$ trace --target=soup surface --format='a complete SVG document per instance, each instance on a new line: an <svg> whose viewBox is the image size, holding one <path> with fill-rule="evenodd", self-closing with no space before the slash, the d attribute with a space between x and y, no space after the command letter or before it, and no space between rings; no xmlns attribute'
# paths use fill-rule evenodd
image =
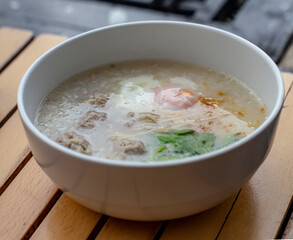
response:
<svg viewBox="0 0 293 240"><path fill-rule="evenodd" d="M259 126L266 118L265 107L253 91L239 81L225 74L210 69L195 65L181 62L165 60L136 60L138 61L121 62L95 68L76 75L65 81L51 92L47 96L40 105L35 118L35 124L41 132L62 145L78 152L108 159L116 159L134 161L159 161L175 159L206 153L226 146L246 136Z"/></svg>

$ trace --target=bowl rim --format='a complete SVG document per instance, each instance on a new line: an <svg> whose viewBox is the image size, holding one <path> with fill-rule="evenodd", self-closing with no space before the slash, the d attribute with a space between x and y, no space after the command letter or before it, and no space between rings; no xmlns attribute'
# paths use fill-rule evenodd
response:
<svg viewBox="0 0 293 240"><path fill-rule="evenodd" d="M284 84L282 76L278 67L266 53L258 47L247 40L239 36L217 28L201 24L176 21L139 21L112 25L95 29L75 36L55 46L40 56L28 69L23 76L19 85L17 95L17 103L19 114L23 122L26 126L39 140L53 148L71 157L71 160L83 161L90 163L122 167L147 168L183 165L195 162L205 161L212 158L222 155L235 149L247 143L260 134L278 117L283 105L285 94ZM198 28L224 35L225 35L253 50L268 64L273 71L276 79L277 80L278 90L277 102L271 112L265 120L260 126L247 136L232 144L221 149L215 150L211 152L200 155L193 156L180 159L161 161L140 162L136 161L128 161L113 159L107 159L83 154L69 149L55 142L40 131L30 120L25 110L23 102L25 85L31 74L46 57L52 54L60 48L69 43L96 33L104 31L109 31L136 25L173 25Z"/></svg>

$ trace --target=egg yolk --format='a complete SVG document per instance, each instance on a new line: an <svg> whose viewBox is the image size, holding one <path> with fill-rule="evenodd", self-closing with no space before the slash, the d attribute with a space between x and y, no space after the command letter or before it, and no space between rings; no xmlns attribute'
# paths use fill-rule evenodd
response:
<svg viewBox="0 0 293 240"><path fill-rule="evenodd" d="M161 87L155 91L155 102L159 104L162 107L172 109L186 109L192 106L197 102L199 97L197 94L190 90L184 88L178 87Z"/></svg>

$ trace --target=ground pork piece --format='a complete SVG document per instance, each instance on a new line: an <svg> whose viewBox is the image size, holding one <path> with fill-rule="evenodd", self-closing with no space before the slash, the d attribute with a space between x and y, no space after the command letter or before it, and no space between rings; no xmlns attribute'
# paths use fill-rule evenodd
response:
<svg viewBox="0 0 293 240"><path fill-rule="evenodd" d="M126 122L122 125L125 127L129 128L133 126L134 122L132 121L128 122Z"/></svg>
<svg viewBox="0 0 293 240"><path fill-rule="evenodd" d="M102 121L106 120L107 116L107 113L103 112L89 111L86 116L79 121L78 125L83 128L93 128L95 125L93 121L95 120Z"/></svg>
<svg viewBox="0 0 293 240"><path fill-rule="evenodd" d="M126 121L127 122L124 122L123 126L127 127L128 128L132 127L135 122L135 118L133 117L135 117L135 113L133 112L128 112L126 116L127 116L128 119L131 119Z"/></svg>
<svg viewBox="0 0 293 240"><path fill-rule="evenodd" d="M127 117L133 118L135 115L135 113L133 112L128 112L127 115Z"/></svg>
<svg viewBox="0 0 293 240"><path fill-rule="evenodd" d="M92 152L89 142L86 140L81 136L71 131L64 133L65 137L65 139L62 137L58 138L56 141L62 145L66 147L75 151L89 155L93 154L92 153Z"/></svg>
<svg viewBox="0 0 293 240"><path fill-rule="evenodd" d="M88 100L89 103L98 107L104 107L109 99L109 94L97 93Z"/></svg>
<svg viewBox="0 0 293 240"><path fill-rule="evenodd" d="M120 152L122 152L128 154L141 154L145 152L146 152L145 146L144 145L142 141L132 140L126 139L122 139L115 142L115 148Z"/></svg>

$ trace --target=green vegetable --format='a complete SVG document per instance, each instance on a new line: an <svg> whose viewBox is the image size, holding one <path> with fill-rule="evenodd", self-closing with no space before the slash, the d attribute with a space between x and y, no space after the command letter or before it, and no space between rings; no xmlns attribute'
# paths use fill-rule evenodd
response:
<svg viewBox="0 0 293 240"><path fill-rule="evenodd" d="M159 148L156 152L157 153L159 153L163 151L166 147L164 144L163 146Z"/></svg>
<svg viewBox="0 0 293 240"><path fill-rule="evenodd" d="M195 133L195 131L190 129L185 129L187 130L182 130L171 132L161 135L157 136L157 138L160 142L164 144L163 146L156 151L153 157L154 160L166 160L175 159L206 153L212 151L214 146L215 138L214 134L208 133Z"/></svg>
<svg viewBox="0 0 293 240"><path fill-rule="evenodd" d="M239 135L233 134L224 137L218 140L220 144L215 144L216 136L211 133L197 133L191 129L186 129L184 130L175 131L155 136L157 137L161 146L159 148L153 155L152 160L161 161L176 159L207 153L212 151L215 147L218 149L229 145L237 141L241 138Z"/></svg>
<svg viewBox="0 0 293 240"><path fill-rule="evenodd" d="M179 130L174 132L175 134L180 135L191 134L195 132L194 130L190 129L185 129L183 130Z"/></svg>
<svg viewBox="0 0 293 240"><path fill-rule="evenodd" d="M179 140L186 137L183 135L192 134L195 132L195 131L191 129L186 129L184 130L180 130L172 132L170 132L166 134L157 136L157 137L160 141L164 143L168 143L172 142L175 143Z"/></svg>
<svg viewBox="0 0 293 240"><path fill-rule="evenodd" d="M166 133L168 134L157 136L157 138L158 138L160 142L165 143L170 143L170 142L174 143L181 139L182 139L182 136L184 139L184 136L179 135L172 133Z"/></svg>
<svg viewBox="0 0 293 240"><path fill-rule="evenodd" d="M213 150L213 148L215 140L215 135L210 133L194 133L196 134L189 135L175 143L174 146L174 150L179 153L189 153L192 155L196 155L200 154L207 153Z"/></svg>

